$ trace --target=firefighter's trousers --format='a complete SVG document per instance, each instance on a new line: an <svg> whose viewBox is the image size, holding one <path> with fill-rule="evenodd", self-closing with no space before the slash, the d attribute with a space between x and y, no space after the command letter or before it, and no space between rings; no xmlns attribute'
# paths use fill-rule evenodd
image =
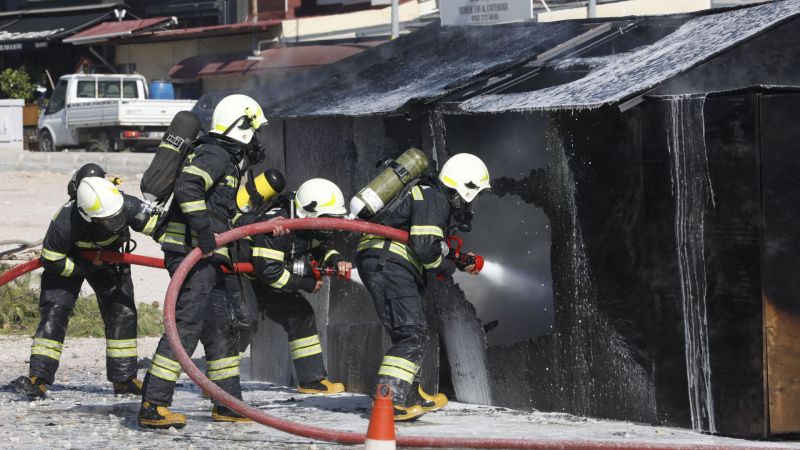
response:
<svg viewBox="0 0 800 450"><path fill-rule="evenodd" d="M377 383L390 385L396 404L404 404L413 382L418 380L419 369L423 359L425 346L429 338L423 296L423 285L411 265L405 265L389 259L380 267L378 254L367 252L358 255L356 263L359 275L372 296L378 317L382 322L390 337L392 345L385 354L378 371Z"/></svg>
<svg viewBox="0 0 800 450"><path fill-rule="evenodd" d="M321 380L327 376L324 364L321 344L317 328L314 310L307 300L298 292L287 293L278 291L255 280L253 285L258 303L259 312L281 325L288 335L290 353L298 380L301 384Z"/></svg>
<svg viewBox="0 0 800 450"><path fill-rule="evenodd" d="M107 377L109 381L116 382L128 381L136 376L137 362L137 315L129 265L92 270L85 279L95 292L105 328L105 335L107 342ZM30 362L30 375L39 377L49 384L53 383L57 371L70 316L80 292L83 278L66 278L59 275L45 272L42 276L40 298L39 303L41 319L33 339Z"/></svg>
<svg viewBox="0 0 800 450"><path fill-rule="evenodd" d="M240 374L240 360L238 344L238 333L231 322L228 290L236 284L226 282L218 263L207 259L202 259L194 267L185 281L179 294L176 305L175 320L181 342L189 355L193 353L199 341L203 344L205 352L208 378L234 397L241 399ZM182 370L165 336L160 341L145 379L142 399L157 405L167 406L171 404L175 386ZM176 253L165 252L165 265L172 276L185 255Z"/></svg>

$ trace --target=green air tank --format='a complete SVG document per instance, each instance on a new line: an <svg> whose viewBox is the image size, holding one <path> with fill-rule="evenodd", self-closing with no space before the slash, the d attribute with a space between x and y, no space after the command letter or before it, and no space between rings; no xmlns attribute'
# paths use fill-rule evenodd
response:
<svg viewBox="0 0 800 450"><path fill-rule="evenodd" d="M355 217L365 219L372 217L397 195L401 192L405 185L413 179L421 176L428 168L428 159L422 151L416 148L409 148L395 160L387 160L386 168L365 187L358 192L351 200L350 205L351 214Z"/></svg>

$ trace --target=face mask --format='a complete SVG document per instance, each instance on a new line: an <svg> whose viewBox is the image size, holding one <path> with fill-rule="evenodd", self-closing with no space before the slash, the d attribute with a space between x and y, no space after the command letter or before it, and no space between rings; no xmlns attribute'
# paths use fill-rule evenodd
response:
<svg viewBox="0 0 800 450"><path fill-rule="evenodd" d="M459 230L463 232L467 232L471 231L471 222L474 216L474 214L469 203L465 203L462 207L458 209L453 211L453 218L456 222L456 226Z"/></svg>
<svg viewBox="0 0 800 450"><path fill-rule="evenodd" d="M119 234L123 232L127 224L122 208L121 210L112 216L101 218L93 218L91 223L103 230L115 234Z"/></svg>
<svg viewBox="0 0 800 450"><path fill-rule="evenodd" d="M471 229L471 222L473 218L473 213L470 204L465 201L456 190L448 189L448 199L451 209L451 215L455 222L458 229L463 232L469 232Z"/></svg>
<svg viewBox="0 0 800 450"><path fill-rule="evenodd" d="M249 144L247 144L245 151L246 156L248 160L251 165L260 163L264 161L265 157L265 150L261 144L258 137L259 132L255 131Z"/></svg>

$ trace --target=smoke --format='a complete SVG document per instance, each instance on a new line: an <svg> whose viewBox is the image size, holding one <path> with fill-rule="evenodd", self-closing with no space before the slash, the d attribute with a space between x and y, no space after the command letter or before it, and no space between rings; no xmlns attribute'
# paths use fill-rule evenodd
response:
<svg viewBox="0 0 800 450"><path fill-rule="evenodd" d="M475 217L471 233L462 235L465 250L481 254L487 261L482 273L476 277L458 273L456 280L461 286L467 298L476 308L479 318L485 323L498 319L499 325L487 335L490 345L509 344L551 333L554 322L550 251L551 237L550 220L543 209L527 201L528 191L515 188L504 197L486 194L474 205ZM544 125L540 117L529 115L496 115L492 116L445 116L447 131L447 146L450 154L467 151L481 157L489 168L493 184L498 177L505 177L518 182L546 167L544 132ZM534 189L537 199L545 198L547 193Z"/></svg>

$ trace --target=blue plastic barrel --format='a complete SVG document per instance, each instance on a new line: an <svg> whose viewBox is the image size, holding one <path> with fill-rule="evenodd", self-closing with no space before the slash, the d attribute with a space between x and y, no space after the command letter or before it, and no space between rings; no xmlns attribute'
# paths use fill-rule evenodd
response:
<svg viewBox="0 0 800 450"><path fill-rule="evenodd" d="M149 85L150 97L151 99L164 100L173 100L175 97L173 85L171 81L163 80L153 80Z"/></svg>

